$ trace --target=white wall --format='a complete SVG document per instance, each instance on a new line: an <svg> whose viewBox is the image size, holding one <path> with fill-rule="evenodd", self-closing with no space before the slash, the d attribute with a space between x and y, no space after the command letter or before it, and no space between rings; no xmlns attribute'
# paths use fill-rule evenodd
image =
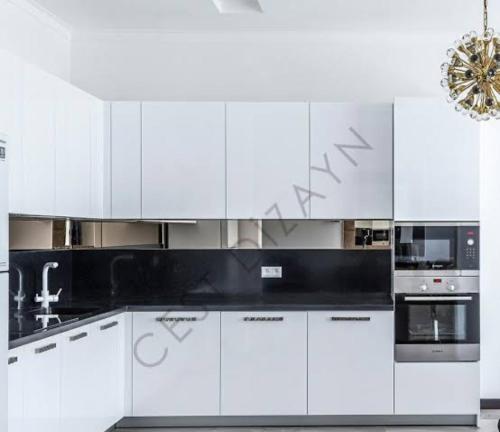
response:
<svg viewBox="0 0 500 432"><path fill-rule="evenodd" d="M482 129L481 150L481 246L480 254L481 260L481 398L500 398L500 260L499 246L500 242L500 169L500 122L493 122L484 125Z"/></svg>
<svg viewBox="0 0 500 432"><path fill-rule="evenodd" d="M72 61L72 80L78 86L105 99L120 100L269 100L392 101L395 96L418 96L441 95L440 80L440 65L446 58L445 51L457 36L448 34L340 33L289 32L209 33L132 33L75 34L73 38Z"/></svg>
<svg viewBox="0 0 500 432"><path fill-rule="evenodd" d="M71 42L70 31L56 19L45 12L35 7L27 0L0 0L0 49L4 49L21 58L25 61L36 65L43 69L64 79L70 80Z"/></svg>

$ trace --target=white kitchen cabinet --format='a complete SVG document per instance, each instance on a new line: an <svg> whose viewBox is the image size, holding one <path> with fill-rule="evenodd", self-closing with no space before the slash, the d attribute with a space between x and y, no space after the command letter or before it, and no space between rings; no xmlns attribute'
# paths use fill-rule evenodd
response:
<svg viewBox="0 0 500 432"><path fill-rule="evenodd" d="M97 421L97 410L102 401L101 385L95 374L95 368L99 365L96 337L90 326L84 326L60 335L61 347L61 368L60 373L61 391L60 404L61 410L60 431L85 432L100 432Z"/></svg>
<svg viewBox="0 0 500 432"><path fill-rule="evenodd" d="M313 195L311 199L311 218L316 219L393 219L393 139L392 135L393 117L392 104L352 104L330 103L311 103L310 109L311 129L311 192L322 196Z"/></svg>
<svg viewBox="0 0 500 432"><path fill-rule="evenodd" d="M479 124L458 114L443 99L396 98L394 110L394 167L395 221L479 221L479 155L480 133Z"/></svg>
<svg viewBox="0 0 500 432"><path fill-rule="evenodd" d="M83 218L91 217L91 159L91 100L89 95L60 80L57 93L56 134L56 216Z"/></svg>
<svg viewBox="0 0 500 432"><path fill-rule="evenodd" d="M222 312L221 317L221 415L307 415L307 312Z"/></svg>
<svg viewBox="0 0 500 432"><path fill-rule="evenodd" d="M141 218L142 193L141 160L142 136L142 110L140 102L112 102L111 107L111 201L112 217L118 219Z"/></svg>
<svg viewBox="0 0 500 432"><path fill-rule="evenodd" d="M26 366L25 353L25 347L21 347L9 351L8 356L8 384L7 388L8 392L8 432L26 432L24 421L24 383Z"/></svg>
<svg viewBox="0 0 500 432"><path fill-rule="evenodd" d="M9 144L8 154L9 166L9 212L19 214L24 213L24 175L23 152L22 126L23 118L22 112L23 102L24 68L22 62L16 57L5 51L0 50L0 63L2 66L0 69L0 102L0 133L4 133L8 136Z"/></svg>
<svg viewBox="0 0 500 432"><path fill-rule="evenodd" d="M194 312L138 312L133 314L133 416L210 416L219 414L220 364L220 313L200 311Z"/></svg>
<svg viewBox="0 0 500 432"><path fill-rule="evenodd" d="M61 358L60 337L58 336L50 337L35 343L27 345L25 349L24 382L24 432L56 432L60 430L59 426L60 422Z"/></svg>
<svg viewBox="0 0 500 432"><path fill-rule="evenodd" d="M142 110L142 217L146 219L168 218L181 219L220 219L226 217L225 182L225 107L223 103L174 102L143 102Z"/></svg>
<svg viewBox="0 0 500 432"><path fill-rule="evenodd" d="M308 414L313 415L388 415L393 413L393 382L394 316L392 311L360 311L324 312L308 312Z"/></svg>
<svg viewBox="0 0 500 432"><path fill-rule="evenodd" d="M227 218L232 219L300 219L309 218L309 105L305 103L228 103L226 107L227 149Z"/></svg>
<svg viewBox="0 0 500 432"><path fill-rule="evenodd" d="M95 367L93 371L96 382L96 387L95 391L100 395L96 409L98 431L104 431L108 429L117 422L124 416L125 386L125 338L124 315L122 314L105 319L93 324L92 329L95 340L95 347L94 351L95 361Z"/></svg>
<svg viewBox="0 0 500 432"><path fill-rule="evenodd" d="M23 213L34 215L50 216L55 214L56 206L56 172L55 157L56 147L55 143L56 135L56 78L30 65L24 65L24 75L22 119L23 164L24 184L24 200Z"/></svg>
<svg viewBox="0 0 500 432"><path fill-rule="evenodd" d="M480 402L479 385L480 379L478 362L470 362L466 363L395 363L395 414L404 415L478 415L480 410Z"/></svg>
<svg viewBox="0 0 500 432"><path fill-rule="evenodd" d="M105 116L105 103L94 97L90 97L90 113L91 117L90 124L91 128L90 143L90 159L91 163L90 170L90 217L101 219L105 217L104 212L104 177L105 173L104 156L106 127Z"/></svg>

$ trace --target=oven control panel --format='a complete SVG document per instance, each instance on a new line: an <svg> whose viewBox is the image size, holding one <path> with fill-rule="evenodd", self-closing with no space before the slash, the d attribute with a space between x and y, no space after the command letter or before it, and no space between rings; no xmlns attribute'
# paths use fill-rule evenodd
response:
<svg viewBox="0 0 500 432"><path fill-rule="evenodd" d="M394 287L395 293L416 294L445 294L470 293L479 292L479 277L406 277L395 277L395 285Z"/></svg>
<svg viewBox="0 0 500 432"><path fill-rule="evenodd" d="M458 232L457 257L459 268L463 270L479 270L479 226L460 226Z"/></svg>

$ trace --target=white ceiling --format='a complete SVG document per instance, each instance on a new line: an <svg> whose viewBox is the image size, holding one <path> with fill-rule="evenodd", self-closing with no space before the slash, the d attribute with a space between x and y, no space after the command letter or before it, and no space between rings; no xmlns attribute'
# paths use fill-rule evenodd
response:
<svg viewBox="0 0 500 432"><path fill-rule="evenodd" d="M479 30L482 25L482 1L478 0L259 0L264 13L231 14L221 15L212 0L30 0L46 9L75 30L140 30L185 31L294 30L381 31L434 31L457 32L457 36L473 29ZM492 4L490 8L490 23L500 28L500 5Z"/></svg>

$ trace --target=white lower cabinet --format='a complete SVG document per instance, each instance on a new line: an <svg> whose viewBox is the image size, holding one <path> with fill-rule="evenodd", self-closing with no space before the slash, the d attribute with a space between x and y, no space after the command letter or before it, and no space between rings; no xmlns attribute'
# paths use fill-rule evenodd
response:
<svg viewBox="0 0 500 432"><path fill-rule="evenodd" d="M60 417L61 365L61 357L60 334L25 346L25 364L22 366L24 370L24 411L24 432L56 432L60 430Z"/></svg>
<svg viewBox="0 0 500 432"><path fill-rule="evenodd" d="M182 311L184 312L136 312L133 316L133 416L210 416L219 414L220 374L220 313L200 311L194 312Z"/></svg>
<svg viewBox="0 0 500 432"><path fill-rule="evenodd" d="M24 388L25 358L25 351L23 346L9 351L8 362L8 432L26 432L24 424Z"/></svg>
<svg viewBox="0 0 500 432"><path fill-rule="evenodd" d="M478 361L468 363L395 363L395 414L404 415L477 415L480 410L479 365Z"/></svg>
<svg viewBox="0 0 500 432"><path fill-rule="evenodd" d="M222 312L221 317L221 415L307 415L307 312Z"/></svg>
<svg viewBox="0 0 500 432"><path fill-rule="evenodd" d="M393 357L394 341L393 336L394 320L392 311L374 311L324 312L309 312L308 333L308 414L313 415L387 415L393 413Z"/></svg>
<svg viewBox="0 0 500 432"><path fill-rule="evenodd" d="M96 386L100 384L96 378L95 369L97 365L96 336L89 325L61 334L62 367L61 372L61 431L84 432L98 432L96 410L101 402L101 394Z"/></svg>

